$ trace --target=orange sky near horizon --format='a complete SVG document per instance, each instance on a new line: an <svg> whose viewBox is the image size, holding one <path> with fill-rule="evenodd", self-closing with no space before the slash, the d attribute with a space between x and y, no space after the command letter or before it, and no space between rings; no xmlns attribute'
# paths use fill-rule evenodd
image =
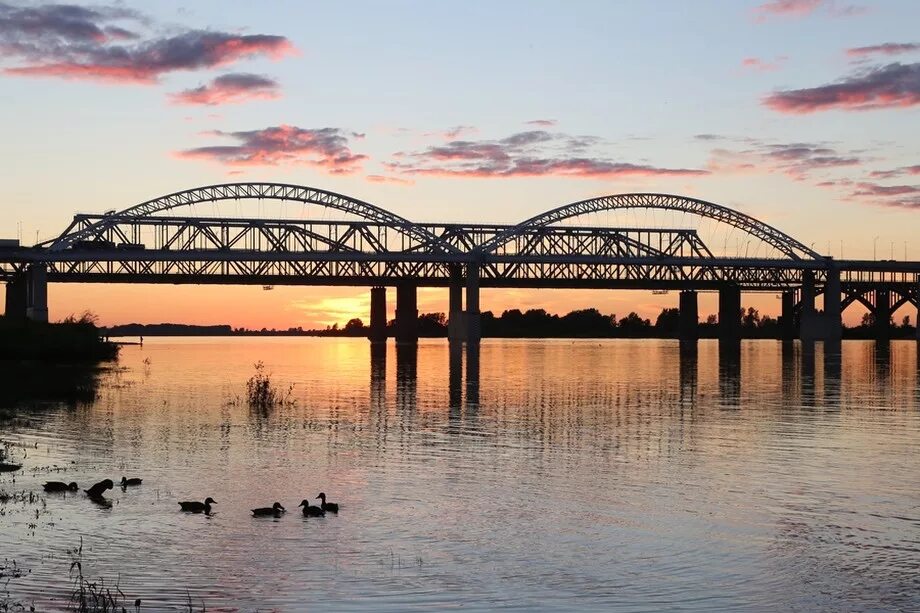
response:
<svg viewBox="0 0 920 613"><path fill-rule="evenodd" d="M337 323L342 327L350 318L360 318L366 325L369 321L370 289L357 287L276 286L268 292L259 286L167 285L139 284L52 284L48 285L50 318L56 320L89 310L98 316L100 325L108 326L131 323L181 323L201 325L225 324L252 329L322 328ZM542 308L549 312L561 315L576 309L596 308L603 313L622 317L633 311L654 321L661 309L677 307L678 291L655 295L649 291L493 289L481 290L481 308L499 315L503 310ZM420 313L448 311L448 294L445 288L422 288L418 289L418 308ZM780 302L774 293L742 293L742 307L756 307L763 315L779 315ZM699 296L700 320L718 312L718 300L716 292L701 292ZM866 309L856 303L845 311L844 320L847 325L857 325ZM393 287L387 291L388 318L394 318L396 293ZM896 323L908 314L913 323L918 314L908 305L895 314Z"/></svg>

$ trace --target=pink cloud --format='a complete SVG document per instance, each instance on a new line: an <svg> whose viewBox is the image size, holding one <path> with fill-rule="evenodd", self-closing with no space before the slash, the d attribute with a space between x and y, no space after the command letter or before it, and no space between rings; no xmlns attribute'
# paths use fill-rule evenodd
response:
<svg viewBox="0 0 920 613"><path fill-rule="evenodd" d="M764 105L778 112L789 114L805 114L833 109L851 111L909 107L920 104L920 63L908 64L893 63L886 66L872 68L831 84L810 88L780 91L767 96L763 101Z"/></svg>
<svg viewBox="0 0 920 613"><path fill-rule="evenodd" d="M915 165L911 166L907 166L883 171L873 171L869 173L869 177L873 179L887 179L894 178L906 175L920 175L920 165Z"/></svg>
<svg viewBox="0 0 920 613"><path fill-rule="evenodd" d="M885 44L852 48L846 50L847 55L857 57L861 57L873 55L894 55L912 52L916 51L920 51L920 43L883 43Z"/></svg>
<svg viewBox="0 0 920 613"><path fill-rule="evenodd" d="M855 15L865 12L865 7L850 5L841 5L835 0L769 0L759 5L753 9L755 22L763 22L772 18L782 17L793 18L802 18L815 13L822 8L827 14L837 17Z"/></svg>
<svg viewBox="0 0 920 613"><path fill-rule="evenodd" d="M540 127L551 127L556 125L557 121L553 119L536 119L534 120L526 121L525 124L532 125Z"/></svg>
<svg viewBox="0 0 920 613"><path fill-rule="evenodd" d="M213 106L225 104L233 104L260 99L274 99L280 97L280 86L276 81L264 76L246 73L231 73L217 77L207 84L170 95L171 103L185 105L206 105Z"/></svg>
<svg viewBox="0 0 920 613"><path fill-rule="evenodd" d="M5 74L17 76L46 77L130 84L154 84L163 74L224 66L247 58L262 57L278 59L295 51L286 37L260 34L248 35L206 30L187 30L165 37L138 34L135 30L147 27L149 20L137 12L119 7L82 7L70 5L48 5L16 8L0 3L0 47L5 61L17 63L2 70ZM128 22L134 31L117 24Z"/></svg>
<svg viewBox="0 0 920 613"><path fill-rule="evenodd" d="M843 153L823 144L801 142L791 143L766 143L752 140L748 142L749 148L739 150L720 148L713 149L707 166L712 172L727 173L748 173L752 174L769 173L782 173L797 181L803 181L826 171L857 166L862 163L861 159L851 154Z"/></svg>
<svg viewBox="0 0 920 613"><path fill-rule="evenodd" d="M323 168L331 174L351 174L360 170L363 162L368 159L366 155L352 153L349 147L349 137L359 136L354 133L348 133L336 128L307 129L286 125L282 125L258 130L231 132L213 131L211 135L231 138L237 141L236 145L209 146L184 150L174 153L177 157L185 159L202 159L228 166L275 166L285 164L302 164Z"/></svg>
<svg viewBox="0 0 920 613"><path fill-rule="evenodd" d="M413 185L414 181L397 177L381 175L368 175L365 179L369 182L383 184Z"/></svg>
<svg viewBox="0 0 920 613"><path fill-rule="evenodd" d="M781 66L788 58L785 56L778 56L774 61L763 60L759 58L755 57L744 58L741 63L742 68L757 72L770 72L779 70Z"/></svg>
<svg viewBox="0 0 920 613"><path fill-rule="evenodd" d="M392 156L397 161L386 164L386 168L404 175L479 178L499 178L553 176L575 178L610 179L637 176L696 176L708 174L707 170L680 168L666 168L611 160L586 153L600 141L593 137L576 137L537 130L516 133L499 140L457 140L416 152L397 152Z"/></svg>

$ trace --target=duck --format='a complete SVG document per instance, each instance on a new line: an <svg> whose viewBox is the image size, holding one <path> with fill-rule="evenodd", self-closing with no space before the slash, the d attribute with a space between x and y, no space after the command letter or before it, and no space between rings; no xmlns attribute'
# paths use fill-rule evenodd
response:
<svg viewBox="0 0 920 613"><path fill-rule="evenodd" d="M122 488L126 488L129 486L136 486L142 484L142 478L132 478L128 479L123 476L120 485Z"/></svg>
<svg viewBox="0 0 920 613"><path fill-rule="evenodd" d="M100 493L97 495L93 495L89 494L88 497L93 503L101 507L108 508L112 508L112 502Z"/></svg>
<svg viewBox="0 0 920 613"><path fill-rule="evenodd" d="M322 510L338 514L339 506L337 503L332 503L326 502L326 497L325 493L320 493L317 497L317 499L321 499L321 506Z"/></svg>
<svg viewBox="0 0 920 613"><path fill-rule="evenodd" d="M46 492L57 492L76 491L80 488L76 482L67 483L55 481L51 481L44 483L43 487Z"/></svg>
<svg viewBox="0 0 920 613"><path fill-rule="evenodd" d="M325 515L325 511L321 508L317 506L311 506L308 500L304 500L297 506L303 507L303 515L306 517L320 517Z"/></svg>
<svg viewBox="0 0 920 613"><path fill-rule="evenodd" d="M256 508L251 510L254 517L264 516L271 516L278 517L287 510L278 502L275 502L271 507Z"/></svg>
<svg viewBox="0 0 920 613"><path fill-rule="evenodd" d="M204 502L192 501L186 501L178 502L183 512L200 513L205 513L206 515L210 515L211 509L211 505L217 503L209 496Z"/></svg>
<svg viewBox="0 0 920 613"><path fill-rule="evenodd" d="M113 488L115 483L110 479L106 479L99 482L92 486L91 488L84 490L88 496L93 497L98 497L102 496L105 491Z"/></svg>
<svg viewBox="0 0 920 613"><path fill-rule="evenodd" d="M0 472L12 472L22 469L22 464L16 464L0 462Z"/></svg>

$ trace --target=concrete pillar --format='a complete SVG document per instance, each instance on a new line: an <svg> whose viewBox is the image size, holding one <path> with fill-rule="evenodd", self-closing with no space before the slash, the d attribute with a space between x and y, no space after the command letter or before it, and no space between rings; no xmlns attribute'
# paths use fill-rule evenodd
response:
<svg viewBox="0 0 920 613"><path fill-rule="evenodd" d="M413 283L405 283L397 286L396 324L396 342L404 344L416 344L418 340L417 286Z"/></svg>
<svg viewBox="0 0 920 613"><path fill-rule="evenodd" d="M785 291L782 293L780 325L780 338L783 340L793 340L797 336L796 331L794 311L795 297L793 291Z"/></svg>
<svg viewBox="0 0 920 613"><path fill-rule="evenodd" d="M721 344L740 344L741 336L741 292L739 287L734 285L726 285L719 288L719 340Z"/></svg>
<svg viewBox="0 0 920 613"><path fill-rule="evenodd" d="M370 329L368 338L373 343L385 343L387 338L387 332L386 328L387 322L386 317L387 313L386 304L386 287L372 287L371 292L370 319Z"/></svg>
<svg viewBox="0 0 920 613"><path fill-rule="evenodd" d="M18 275L6 283L5 310L5 316L12 319L22 320L26 318L27 302L27 283L25 275Z"/></svg>
<svg viewBox="0 0 920 613"><path fill-rule="evenodd" d="M917 311L914 323L915 325L915 333L917 341L920 341L920 282L918 282L918 286L916 290L917 302ZM920 366L920 360L918 360L918 366ZM920 386L917 388L920 389Z"/></svg>
<svg viewBox="0 0 920 613"><path fill-rule="evenodd" d="M698 323L699 321L697 292L692 290L685 290L680 292L679 297L679 337L681 341L695 341L698 337Z"/></svg>
<svg viewBox="0 0 920 613"><path fill-rule="evenodd" d="M30 265L27 272L27 300L26 317L31 320L42 322L48 322L47 283L47 269L45 265L40 263Z"/></svg>
<svg viewBox="0 0 920 613"><path fill-rule="evenodd" d="M891 300L890 290L886 289L877 289L875 293L875 333L876 339L883 340L890 338Z"/></svg>
<svg viewBox="0 0 920 613"><path fill-rule="evenodd" d="M466 324L467 340L468 344L478 344L481 338L480 304L479 297L479 266L475 263L467 264L466 287Z"/></svg>
<svg viewBox="0 0 920 613"><path fill-rule="evenodd" d="M839 341L842 337L841 298L841 292L840 271L838 267L834 266L830 266L827 271L827 277L824 294L824 317L826 321L825 335L824 339L826 343ZM827 345L824 350L827 351Z"/></svg>
<svg viewBox="0 0 920 613"><path fill-rule="evenodd" d="M821 324L815 310L815 281L813 271L807 270L803 272L803 277L801 291L801 305L799 327L799 336L802 341L813 342L816 338L820 337Z"/></svg>
<svg viewBox="0 0 920 613"><path fill-rule="evenodd" d="M463 308L463 272L462 265L453 263L450 267L449 296L448 325L448 337L451 342L462 341L465 336L465 332Z"/></svg>

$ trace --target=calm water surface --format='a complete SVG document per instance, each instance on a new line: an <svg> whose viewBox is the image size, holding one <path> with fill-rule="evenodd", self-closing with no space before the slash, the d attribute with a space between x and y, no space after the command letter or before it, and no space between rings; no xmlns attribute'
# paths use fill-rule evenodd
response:
<svg viewBox="0 0 920 613"><path fill-rule="evenodd" d="M9 583L9 593L40 611L64 608L70 588L68 551L83 541L84 572L143 600L142 610L182 610L188 597L212 611L292 610L565 609L633 611L681 610L920 611L920 391L916 342L845 342L841 360L767 340L743 343L740 367L720 360L716 343L701 341L694 356L669 341L484 341L478 356L452 353L444 341L423 342L416 351L388 349L375 355L364 339L221 339L148 339L143 347L125 347L117 367L99 374L97 384L69 373L6 372L0 434L26 466L19 476L0 475L0 491L40 493L40 500L0 503L1 556L32 572ZM77 495L45 495L40 484L49 479L89 483L122 475L144 477L142 487L109 492L110 509ZM294 386L291 405L267 411L251 410L241 397L259 359L280 387ZM295 506L323 490L343 507L338 516L305 520ZM217 501L212 517L179 514L176 500L202 500L209 495ZM252 519L248 510L278 500L290 510L282 519Z"/></svg>

